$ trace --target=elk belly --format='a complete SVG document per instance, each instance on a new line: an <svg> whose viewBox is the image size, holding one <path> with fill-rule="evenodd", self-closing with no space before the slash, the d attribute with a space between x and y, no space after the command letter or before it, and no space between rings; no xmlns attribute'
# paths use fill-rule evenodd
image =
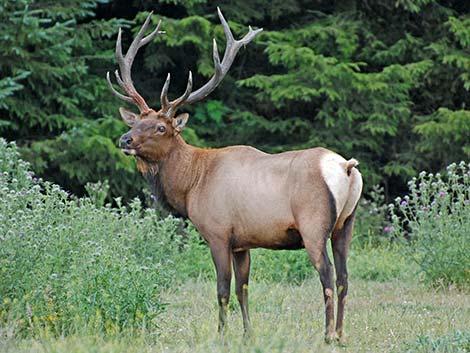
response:
<svg viewBox="0 0 470 353"><path fill-rule="evenodd" d="M295 250L304 248L304 244L300 234L296 228L290 228L280 227L279 232L275 232L267 234L260 233L252 234L246 234L234 233L232 236L232 247L233 251L241 251L253 248L264 248L276 250Z"/></svg>
<svg viewBox="0 0 470 353"><path fill-rule="evenodd" d="M238 246L248 248L260 247L274 249L298 249L304 247L299 233L295 227L295 222L290 205L287 189L283 187L282 183L270 182L272 183L264 183L255 187L246 188L245 191L238 194L240 207L236 207L232 218L233 226L233 238ZM251 193L245 192L251 188Z"/></svg>

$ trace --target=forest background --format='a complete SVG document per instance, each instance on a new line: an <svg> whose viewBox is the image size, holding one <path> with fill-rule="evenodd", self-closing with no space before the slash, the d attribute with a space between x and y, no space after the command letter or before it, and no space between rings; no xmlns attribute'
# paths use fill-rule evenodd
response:
<svg viewBox="0 0 470 353"><path fill-rule="evenodd" d="M114 46L118 27L124 27L124 47L128 45L149 11L154 11L153 22L163 19L164 34L140 51L133 68L134 82L150 106L158 108L160 91L167 73L172 73L171 96L176 97L184 91L189 69L195 76L195 86L199 87L213 74L212 37L216 38L222 51L225 40L215 7L220 5L236 36L241 37L250 25L265 31L240 53L220 87L205 101L189 108L191 119L183 134L188 142L199 146L216 147L234 144L249 144L268 152L323 146L360 161L367 194L376 183L383 186L387 200L405 191L406 181L422 170L437 172L452 162L468 159L470 148L470 3L465 1L403 0L376 1L360 0L335 1L267 0L208 1L204 0L127 1L89 0L66 0L58 2L46 0L1 0L0 5L0 136L20 145L22 158L32 163L32 169L41 177L59 184L76 195L83 195L85 183L108 179L110 184L109 197L123 196L126 201L143 194L144 182L137 172L133 158L123 155L117 147L118 137L128 129L120 119L117 109L122 104L110 93L105 80L106 72L115 70Z"/></svg>

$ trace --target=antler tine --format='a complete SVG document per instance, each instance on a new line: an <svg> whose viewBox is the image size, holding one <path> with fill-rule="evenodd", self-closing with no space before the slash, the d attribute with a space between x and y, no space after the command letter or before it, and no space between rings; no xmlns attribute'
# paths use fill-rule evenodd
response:
<svg viewBox="0 0 470 353"><path fill-rule="evenodd" d="M136 36L129 47L125 57L125 59L129 61L130 65L133 61L138 50L144 43L140 43L143 41L143 37L148 26L153 12L152 10L147 17L144 23ZM161 20L157 26L156 31L154 30L149 36L151 41L153 34L153 37L157 34ZM145 38L148 43L149 39Z"/></svg>
<svg viewBox="0 0 470 353"><path fill-rule="evenodd" d="M167 33L164 31L160 31L159 29L161 25L162 21L160 19L155 30L147 36L145 37L140 41L139 48L142 46L146 45L146 44L154 39L157 34L163 34ZM149 15L150 16L152 13Z"/></svg>
<svg viewBox="0 0 470 353"><path fill-rule="evenodd" d="M180 106L185 103L186 99L188 98L192 91L193 80L192 79L192 73L193 72L189 71L187 86L183 95L178 98L174 100L170 103L170 109L171 113L167 115L171 116L175 113L179 106Z"/></svg>
<svg viewBox="0 0 470 353"><path fill-rule="evenodd" d="M153 12L150 12L141 28L129 47L125 56L123 56L122 49L122 32L119 28L116 44L115 54L120 68L120 73L116 70L115 75L118 83L128 96L126 96L116 91L113 87L108 72L107 76L107 80L113 94L129 103L135 103L142 113L148 111L149 107L141 95L136 90L132 81L131 74L131 68L135 57L139 48L148 43L155 38L156 35L164 33L165 32L159 30L162 21L160 20L155 30L146 37L144 35L150 22Z"/></svg>
<svg viewBox="0 0 470 353"><path fill-rule="evenodd" d="M118 60L118 64L120 64L124 59L122 52L122 47L121 40L122 30L120 27L118 30L118 34L116 42L115 55Z"/></svg>
<svg viewBox="0 0 470 353"><path fill-rule="evenodd" d="M187 86L183 95L176 99L170 102L169 101L167 96L169 87L170 79L170 73L168 73L167 78L162 89L161 96L162 111L169 117L172 117L180 105L184 103L192 91L192 87L193 83L192 78L192 73L193 72L189 71Z"/></svg>
<svg viewBox="0 0 470 353"><path fill-rule="evenodd" d="M129 103L135 103L135 101L130 97L124 95L119 92L114 88L110 79L110 74L108 71L106 77L108 85L112 93L119 98Z"/></svg>
<svg viewBox="0 0 470 353"><path fill-rule="evenodd" d="M218 15L224 30L224 32L226 36L226 48L228 48L232 45L235 40L232 33L230 28L221 11L219 7L217 7L217 9Z"/></svg>
<svg viewBox="0 0 470 353"><path fill-rule="evenodd" d="M115 76L118 83L122 88L123 84L124 86L125 84L122 80L119 74L118 70L115 70Z"/></svg>
<svg viewBox="0 0 470 353"><path fill-rule="evenodd" d="M171 76L169 72L165 81L164 86L163 86L160 98L161 98L162 110L166 112L167 111L170 109L170 103L167 96L170 82L170 78Z"/></svg>
<svg viewBox="0 0 470 353"><path fill-rule="evenodd" d="M214 46L213 53L215 70L214 74L206 84L194 92L192 92L183 104L191 104L204 98L212 92L220 83L230 68L241 46L245 46L255 38L263 29L253 30L250 25L249 32L240 40L235 40L229 26L222 13L219 7L217 7L218 15L224 30L226 38L226 47L224 55L221 63L218 53L217 45L214 38Z"/></svg>
<svg viewBox="0 0 470 353"><path fill-rule="evenodd" d="M222 70L218 49L217 43L214 37L213 42L213 53L214 67L215 71L214 76L219 76L222 74Z"/></svg>

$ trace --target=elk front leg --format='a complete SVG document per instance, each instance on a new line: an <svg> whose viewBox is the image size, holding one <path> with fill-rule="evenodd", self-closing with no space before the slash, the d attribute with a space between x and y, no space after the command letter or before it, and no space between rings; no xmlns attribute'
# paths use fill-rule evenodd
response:
<svg viewBox="0 0 470 353"><path fill-rule="evenodd" d="M249 316L248 303L248 287L250 268L250 253L248 249L244 251L236 252L233 253L233 261L235 276L236 293L240 306L242 314L243 319L244 331L245 335L250 335L252 331L251 324Z"/></svg>
<svg viewBox="0 0 470 353"><path fill-rule="evenodd" d="M227 244L210 244L211 254L216 268L217 280L217 289L219 309L219 319L218 330L221 335L223 335L226 325L230 295L231 273L231 252Z"/></svg>
<svg viewBox="0 0 470 353"><path fill-rule="evenodd" d="M348 282L347 259L348 252L353 230L355 213L348 217L341 229L334 230L332 236L332 246L337 279L336 283L337 287L338 304L337 313L336 332L340 340L344 343L343 330L344 309L348 290Z"/></svg>

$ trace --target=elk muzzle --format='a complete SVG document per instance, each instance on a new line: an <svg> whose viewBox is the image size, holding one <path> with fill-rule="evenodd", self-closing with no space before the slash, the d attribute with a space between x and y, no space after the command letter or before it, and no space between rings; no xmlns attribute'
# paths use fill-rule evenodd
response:
<svg viewBox="0 0 470 353"><path fill-rule="evenodd" d="M129 155L136 155L137 153L136 149L132 147L133 138L132 137L129 132L125 134L120 137L120 147L123 152Z"/></svg>

